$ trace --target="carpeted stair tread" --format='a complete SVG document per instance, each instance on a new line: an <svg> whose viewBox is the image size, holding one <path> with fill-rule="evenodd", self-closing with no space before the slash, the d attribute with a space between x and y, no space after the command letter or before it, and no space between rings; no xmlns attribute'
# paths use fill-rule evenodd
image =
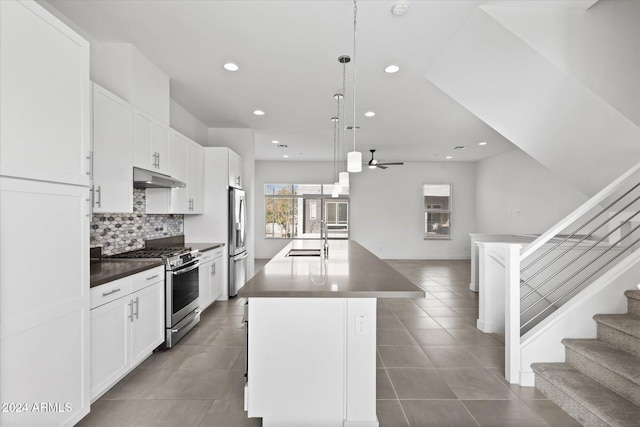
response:
<svg viewBox="0 0 640 427"><path fill-rule="evenodd" d="M596 339L563 339L562 343L568 348L601 365L605 368L625 378L631 382L640 385L640 358L616 348L603 341Z"/></svg>
<svg viewBox="0 0 640 427"><path fill-rule="evenodd" d="M628 290L623 294L629 299L639 300L640 302L640 290Z"/></svg>
<svg viewBox="0 0 640 427"><path fill-rule="evenodd" d="M640 407L583 374L576 369L564 363L535 363L531 366L536 375L542 378L593 415L608 425L615 426L637 426L640 419Z"/></svg>
<svg viewBox="0 0 640 427"><path fill-rule="evenodd" d="M597 314L592 317L596 322L601 323L612 328L620 331L640 339L640 316L632 314Z"/></svg>

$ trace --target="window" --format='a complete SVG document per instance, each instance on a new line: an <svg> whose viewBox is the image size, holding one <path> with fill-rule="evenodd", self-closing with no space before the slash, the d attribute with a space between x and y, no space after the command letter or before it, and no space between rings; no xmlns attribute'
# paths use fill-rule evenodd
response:
<svg viewBox="0 0 640 427"><path fill-rule="evenodd" d="M423 185L424 209L424 218L425 228L424 239L451 239L451 185L447 184L436 185L428 184Z"/></svg>
<svg viewBox="0 0 640 427"><path fill-rule="evenodd" d="M265 184L265 238L306 239L320 239L321 224L313 222L322 219L327 223L328 237L334 239L348 239L349 195L349 188L342 187L338 198L330 197L335 185L315 184Z"/></svg>

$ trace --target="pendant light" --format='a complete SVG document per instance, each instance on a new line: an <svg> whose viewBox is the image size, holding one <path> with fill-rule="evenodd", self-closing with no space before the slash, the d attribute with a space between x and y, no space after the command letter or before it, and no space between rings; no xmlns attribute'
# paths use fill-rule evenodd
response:
<svg viewBox="0 0 640 427"><path fill-rule="evenodd" d="M353 124L352 128L353 136L353 150L347 154L347 172L362 172L362 153L357 151L356 150L356 133L358 128L356 125L356 36L357 14L357 0L354 0L354 21L353 54L353 66L352 70L353 92Z"/></svg>
<svg viewBox="0 0 640 427"><path fill-rule="evenodd" d="M334 147L334 163L333 161L334 169L334 179L337 179L338 175L338 152L339 154L338 146L339 122L339 105L341 97L341 93L336 93L333 97L337 99L338 110L338 114L331 119L334 125L334 133L333 137ZM332 192L332 198L338 198L341 191L340 182L334 181Z"/></svg>
<svg viewBox="0 0 640 427"><path fill-rule="evenodd" d="M352 59L347 55L341 55L337 60L343 65L342 82L342 94L345 95L346 85L346 64ZM339 184L343 187L349 187L349 173L345 170L339 172ZM338 134L338 144L339 154L338 156L339 164L344 166L344 162L340 162L340 154L342 151L340 145L340 139ZM342 118L341 123L344 124L345 122L345 107L342 110ZM343 135L342 139L344 142L344 125L339 127L339 131L342 131ZM340 118L340 109L338 105L338 115Z"/></svg>

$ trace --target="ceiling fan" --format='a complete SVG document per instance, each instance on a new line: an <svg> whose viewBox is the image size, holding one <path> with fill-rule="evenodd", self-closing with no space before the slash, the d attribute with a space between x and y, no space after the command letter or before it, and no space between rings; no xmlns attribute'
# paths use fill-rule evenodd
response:
<svg viewBox="0 0 640 427"><path fill-rule="evenodd" d="M395 165L402 165L405 163L401 162L388 162L382 163L378 161L378 160L374 158L375 149L370 149L371 155L371 159L368 164L368 167L372 169L378 168L382 169L386 169L388 167L386 166Z"/></svg>

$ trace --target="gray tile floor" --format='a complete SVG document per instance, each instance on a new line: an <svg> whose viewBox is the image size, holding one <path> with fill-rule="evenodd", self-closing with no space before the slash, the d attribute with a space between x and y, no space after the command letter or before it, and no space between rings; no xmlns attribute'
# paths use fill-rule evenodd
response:
<svg viewBox="0 0 640 427"><path fill-rule="evenodd" d="M413 300L382 299L378 304L377 411L381 427L464 426L580 426L535 389L509 385L504 378L504 346L499 338L479 332L475 327L478 308L478 295L469 291L469 261L388 260L388 263L426 291L426 298ZM191 333L170 351L155 353L91 406L91 413L78 425L85 426L210 426L214 427L261 426L260 419L247 419L243 409L242 353L243 333L241 321L244 299L236 298L227 302L218 302L204 312L201 321ZM265 260L256 260L256 270L264 264Z"/></svg>

